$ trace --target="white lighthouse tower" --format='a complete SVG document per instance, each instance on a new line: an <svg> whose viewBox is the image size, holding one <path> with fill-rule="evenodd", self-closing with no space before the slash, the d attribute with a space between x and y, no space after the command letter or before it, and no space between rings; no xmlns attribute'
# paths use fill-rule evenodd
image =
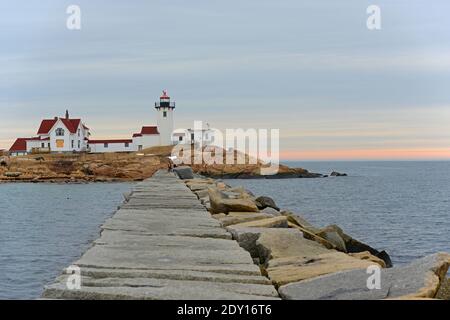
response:
<svg viewBox="0 0 450 320"><path fill-rule="evenodd" d="M157 120L158 130L160 134L160 145L172 145L172 133L174 128L173 121L173 114L175 107L175 103L170 103L170 98L167 94L167 90L163 90L163 93L161 97L159 103L155 102L155 108L157 111Z"/></svg>

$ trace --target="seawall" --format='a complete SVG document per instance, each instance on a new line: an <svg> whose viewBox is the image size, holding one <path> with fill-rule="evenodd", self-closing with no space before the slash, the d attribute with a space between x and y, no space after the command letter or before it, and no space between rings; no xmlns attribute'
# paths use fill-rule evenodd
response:
<svg viewBox="0 0 450 320"><path fill-rule="evenodd" d="M52 284L45 288L42 298L63 299L278 299L278 294L271 282L262 275L258 266L254 264L250 254L238 245L216 219L212 218L194 194L174 174L161 170L150 178L136 185L127 202L123 204L115 214L103 224L100 238L95 241L90 249L69 270L79 269L81 273L81 287L72 286L73 275L65 272Z"/></svg>

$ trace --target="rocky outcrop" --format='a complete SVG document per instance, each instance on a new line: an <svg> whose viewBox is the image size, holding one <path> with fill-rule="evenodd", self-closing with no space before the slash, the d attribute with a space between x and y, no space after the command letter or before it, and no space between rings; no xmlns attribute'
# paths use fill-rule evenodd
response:
<svg viewBox="0 0 450 320"><path fill-rule="evenodd" d="M215 165L193 165L194 172L211 178L222 179L272 179L295 178L316 178L323 177L323 174L312 173L302 168L292 168L280 164L276 174L268 175L261 175L261 169L265 166L261 164L249 164L219 165Z"/></svg>
<svg viewBox="0 0 450 320"><path fill-rule="evenodd" d="M341 173L336 171L332 171L334 172L331 172L330 176L335 177L343 176L347 176L347 174L345 173Z"/></svg>
<svg viewBox="0 0 450 320"><path fill-rule="evenodd" d="M279 288L279 292L283 299L307 300L367 300L390 299L412 299L435 298L440 285L444 279L450 264L450 255L443 253L437 253L415 261L405 266L380 270L380 289L369 289L367 283L371 274L368 274L366 269L355 270L331 274L308 280L288 284Z"/></svg>

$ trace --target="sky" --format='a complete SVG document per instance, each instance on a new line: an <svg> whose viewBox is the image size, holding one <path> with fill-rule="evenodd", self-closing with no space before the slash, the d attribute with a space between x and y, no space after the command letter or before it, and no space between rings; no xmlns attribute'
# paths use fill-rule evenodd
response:
<svg viewBox="0 0 450 320"><path fill-rule="evenodd" d="M234 128L279 129L282 159L313 160L431 160L450 159L450 2L445 0L346 1L254 0L189 0L107 1L93 0L49 1L1 0L0 5L0 148L8 149L16 137L35 136L41 119L62 116L68 108L72 117L81 117L91 129L92 138L127 138L142 126L156 123L154 103L165 88L176 102L175 128L191 128L195 120L201 120L218 129ZM66 8L73 3L81 8L81 30L68 30ZM381 10L381 30L369 30L366 25L368 5L377 4Z"/></svg>

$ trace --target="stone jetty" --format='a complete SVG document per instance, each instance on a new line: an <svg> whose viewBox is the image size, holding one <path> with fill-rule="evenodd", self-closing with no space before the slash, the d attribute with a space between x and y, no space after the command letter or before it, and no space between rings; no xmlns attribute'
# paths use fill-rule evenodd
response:
<svg viewBox="0 0 450 320"><path fill-rule="evenodd" d="M212 218L205 208L185 184L172 173L160 170L151 178L136 185L130 198L102 227L101 237L93 245L74 265L81 269L81 289L69 289L67 285L70 275L64 273L52 284L45 288L42 298L65 299L278 299L278 294L271 282L261 274L259 267L254 264L250 254L238 245L216 219Z"/></svg>
<svg viewBox="0 0 450 320"><path fill-rule="evenodd" d="M436 298L450 264L450 255L443 253L427 256L406 266L388 268L392 266L389 255L351 237L335 224L321 228L312 225L298 214L281 210L269 196L258 197L241 187L232 187L220 181L195 175L189 167L175 169L178 176L161 169L149 179L137 184L115 214L103 224L101 236L85 254L69 268L44 290L43 298L58 299L300 299L411 299ZM381 289L368 288L367 281L374 266L379 270ZM76 270L81 272L81 287L77 288L70 285Z"/></svg>

